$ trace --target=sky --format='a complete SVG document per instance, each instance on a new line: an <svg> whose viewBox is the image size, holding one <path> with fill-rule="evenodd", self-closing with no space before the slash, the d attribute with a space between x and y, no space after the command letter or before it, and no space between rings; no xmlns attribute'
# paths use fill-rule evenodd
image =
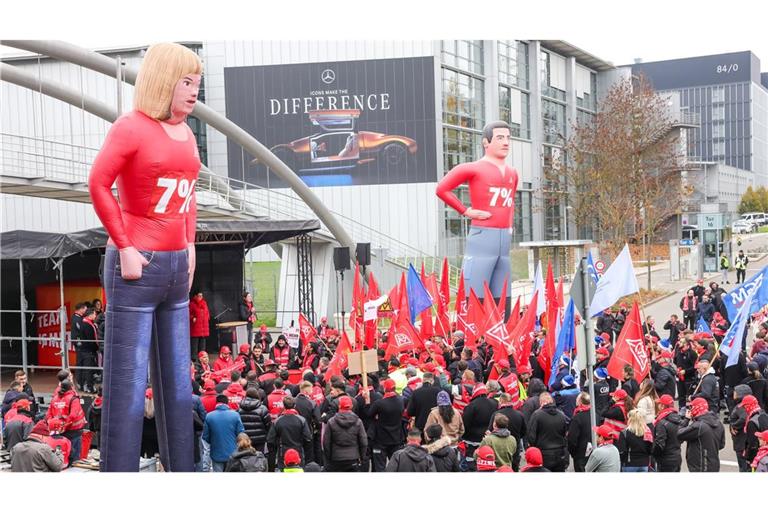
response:
<svg viewBox="0 0 768 512"><path fill-rule="evenodd" d="M198 0L169 4L146 0L133 0L114 13L104 13L104 3L91 0L64 2L37 0L48 15L42 18L30 12L27 1L5 5L0 27L5 38L60 39L93 49L136 45L168 40L259 39L562 39L602 59L617 65L633 63L635 58L651 61L751 50L761 59L763 72L768 71L768 38L765 32L765 15L760 15L758 3L743 0L715 1L646 0L642 2L539 0L428 1L388 0L383 4L292 0L290 9L283 8L284 3ZM0 46L0 55L14 54L19 51ZM179 5L188 6L188 11L181 11Z"/></svg>

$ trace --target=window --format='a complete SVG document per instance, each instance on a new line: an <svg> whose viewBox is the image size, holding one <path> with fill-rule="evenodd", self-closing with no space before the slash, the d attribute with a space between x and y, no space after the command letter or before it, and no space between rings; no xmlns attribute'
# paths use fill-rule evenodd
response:
<svg viewBox="0 0 768 512"><path fill-rule="evenodd" d="M721 122L716 122L712 124L712 137L715 138L721 138L725 137L725 124Z"/></svg>
<svg viewBox="0 0 768 512"><path fill-rule="evenodd" d="M712 153L713 159L723 158L724 160L725 154L725 141L714 141L712 145Z"/></svg>
<svg viewBox="0 0 768 512"><path fill-rule="evenodd" d="M483 57L483 40L447 40L442 42L442 60L444 64L469 72L480 75L484 74Z"/></svg>
<svg viewBox="0 0 768 512"><path fill-rule="evenodd" d="M553 53L541 50L540 55L541 81L541 91L544 96L562 101L565 101L565 58Z"/></svg>
<svg viewBox="0 0 768 512"><path fill-rule="evenodd" d="M712 105L712 121L725 121L725 105Z"/></svg>
<svg viewBox="0 0 768 512"><path fill-rule="evenodd" d="M586 68L576 65L576 71L575 84L577 104L578 107L596 111L597 107L597 75Z"/></svg>
<svg viewBox="0 0 768 512"><path fill-rule="evenodd" d="M518 41L508 40L506 41L498 41L498 65L499 81L510 86L516 86L527 90L529 85L528 50L528 44Z"/></svg>
<svg viewBox="0 0 768 512"><path fill-rule="evenodd" d="M564 142L566 123L566 110L565 105L555 102L547 100L542 100L542 128L544 141L551 144L561 144Z"/></svg>
<svg viewBox="0 0 768 512"><path fill-rule="evenodd" d="M481 130L484 123L484 96L483 81L468 75L449 69L443 68L443 122L451 125Z"/></svg>
<svg viewBox="0 0 768 512"><path fill-rule="evenodd" d="M544 238L547 240L556 240L564 238L563 228L562 203L562 196L558 189L560 188L558 183L545 178L543 183L544 223ZM560 165L564 155L560 148L548 146L543 146L543 159L542 164L544 168L545 176L550 170Z"/></svg>
<svg viewBox="0 0 768 512"><path fill-rule="evenodd" d="M583 127L590 126L594 120L595 114L577 108L577 126Z"/></svg>
<svg viewBox="0 0 768 512"><path fill-rule="evenodd" d="M532 240L532 217L531 199L532 195L530 190L519 190L516 193L515 204L514 228L512 242L517 243L524 242ZM527 184L528 188L530 188L530 184Z"/></svg>
<svg viewBox="0 0 768 512"><path fill-rule="evenodd" d="M517 89L504 86L499 86L499 115L500 119L507 122L512 128L511 136L529 139L530 137L529 95Z"/></svg>
<svg viewBox="0 0 768 512"><path fill-rule="evenodd" d="M724 102L725 100L725 91L723 87L714 87L712 90L712 102Z"/></svg>
<svg viewBox="0 0 768 512"><path fill-rule="evenodd" d="M443 127L443 134L444 156L444 170L446 172L459 164L474 161L480 158L482 143L482 137L481 133L474 132L447 127Z"/></svg>

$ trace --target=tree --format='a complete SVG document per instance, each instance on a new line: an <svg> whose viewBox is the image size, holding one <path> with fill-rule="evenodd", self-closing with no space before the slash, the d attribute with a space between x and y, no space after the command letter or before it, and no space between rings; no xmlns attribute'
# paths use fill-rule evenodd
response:
<svg viewBox="0 0 768 512"><path fill-rule="evenodd" d="M738 209L738 213L741 214L752 212L768 212L768 190L764 187L760 187L755 190L752 186L749 186L742 196Z"/></svg>
<svg viewBox="0 0 768 512"><path fill-rule="evenodd" d="M641 240L646 244L646 260L650 269L650 244L657 230L674 215L681 213L682 202L692 191L680 172L684 169L684 155L674 128L667 98L655 92L645 77L633 77L620 80L612 86L598 106L598 111L590 123L578 123L573 126L571 134L564 147L566 156L561 165L545 168L544 197L564 199L571 208L570 216L578 227L592 227L593 236L605 249L615 254L626 241ZM650 286L650 270L648 274L648 290Z"/></svg>

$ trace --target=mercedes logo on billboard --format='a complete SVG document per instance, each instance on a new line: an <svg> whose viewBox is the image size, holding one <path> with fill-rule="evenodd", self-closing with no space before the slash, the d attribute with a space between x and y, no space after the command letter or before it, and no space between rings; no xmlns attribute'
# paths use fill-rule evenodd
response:
<svg viewBox="0 0 768 512"><path fill-rule="evenodd" d="M334 82L335 80L335 74L333 70L329 69L324 69L321 75L321 80L326 84L330 84Z"/></svg>

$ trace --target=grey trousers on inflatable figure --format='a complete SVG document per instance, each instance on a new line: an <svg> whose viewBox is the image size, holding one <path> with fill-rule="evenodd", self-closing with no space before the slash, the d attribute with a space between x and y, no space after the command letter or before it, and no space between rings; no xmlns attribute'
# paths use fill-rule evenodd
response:
<svg viewBox="0 0 768 512"><path fill-rule="evenodd" d="M471 227L467 239L463 265L465 288L468 297L470 289L474 289L478 298L484 299L484 282L487 282L494 297L498 299L503 293L504 281L510 279L511 269L509 255L511 247L511 234L507 228L491 228ZM507 304L506 311L508 317L509 311L509 294L507 293Z"/></svg>

